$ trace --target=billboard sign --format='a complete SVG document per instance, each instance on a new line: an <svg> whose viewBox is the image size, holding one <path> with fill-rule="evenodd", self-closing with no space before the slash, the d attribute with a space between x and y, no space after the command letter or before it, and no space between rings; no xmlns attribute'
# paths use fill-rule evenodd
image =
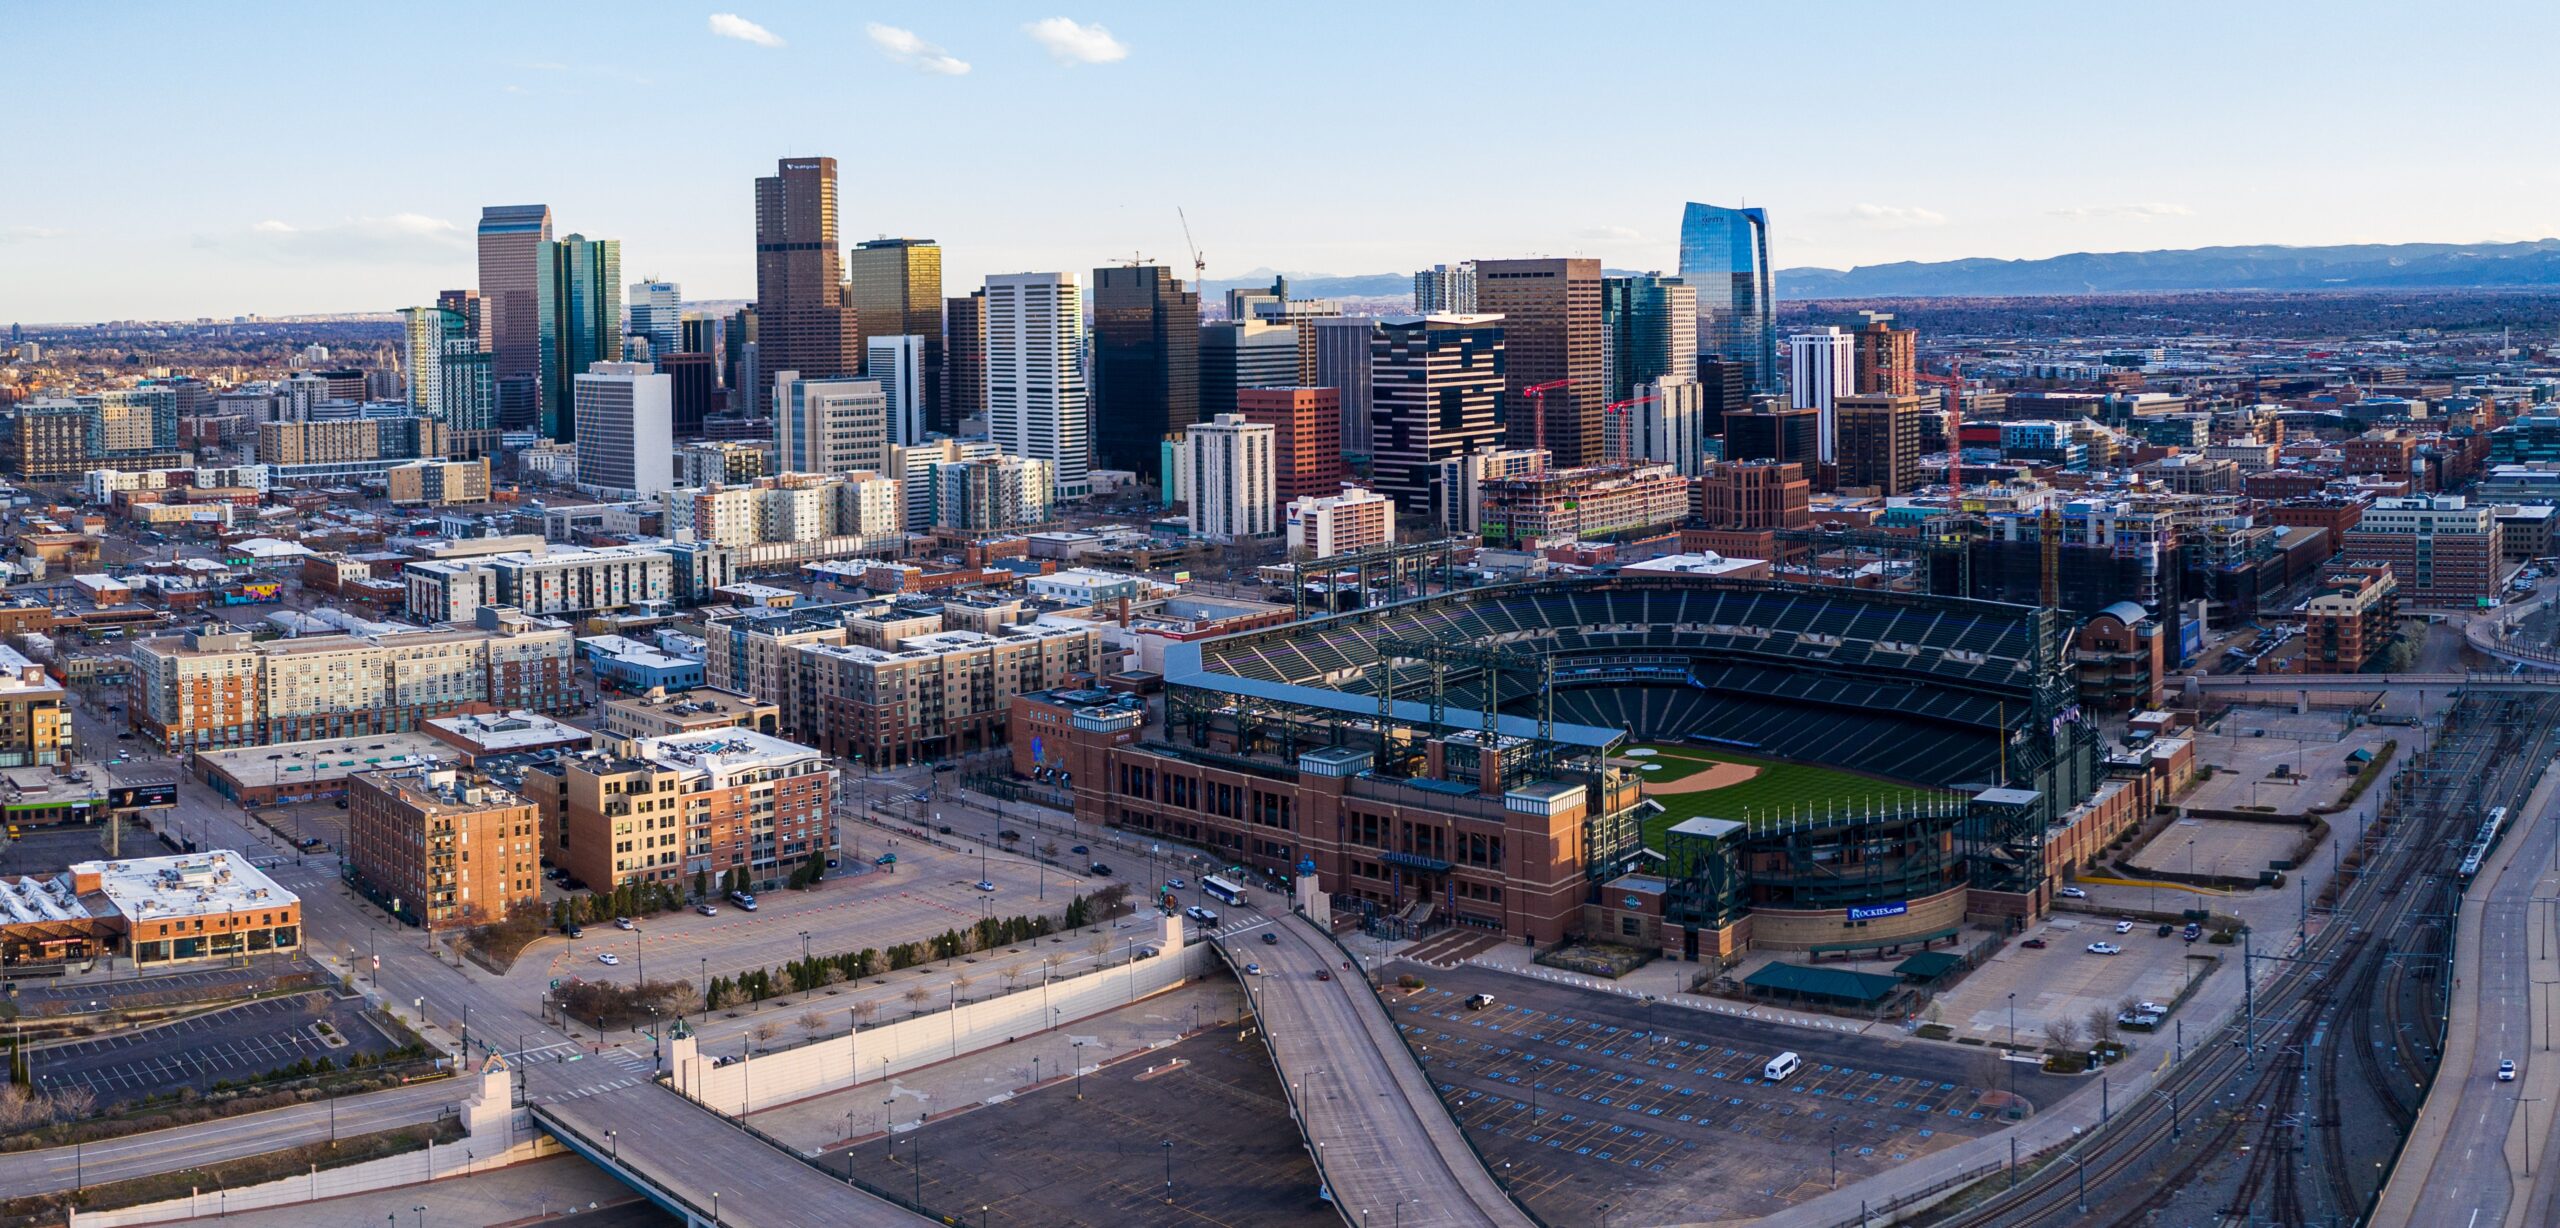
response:
<svg viewBox="0 0 2560 1228"><path fill-rule="evenodd" d="M108 804L111 809L130 809L174 806L177 800L177 784L173 781L111 786L108 791Z"/></svg>
<svg viewBox="0 0 2560 1228"><path fill-rule="evenodd" d="M1853 905L1848 907L1847 916L1850 921L1869 920L1908 914L1908 901L1895 901L1887 903L1871 905Z"/></svg>

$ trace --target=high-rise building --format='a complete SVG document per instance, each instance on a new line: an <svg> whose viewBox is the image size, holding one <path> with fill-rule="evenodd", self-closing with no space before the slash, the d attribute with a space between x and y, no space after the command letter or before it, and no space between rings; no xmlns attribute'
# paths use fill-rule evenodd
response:
<svg viewBox="0 0 2560 1228"><path fill-rule="evenodd" d="M1724 461L1710 467L1697 483L1696 509L1708 528L1717 530L1797 529L1809 526L1811 483L1801 464L1769 461Z"/></svg>
<svg viewBox="0 0 2560 1228"><path fill-rule="evenodd" d="M719 403L714 358L712 353L680 351L659 356L653 365L670 379L672 423L675 436L680 439L700 435L706 418Z"/></svg>
<svg viewBox="0 0 2560 1228"><path fill-rule="evenodd" d="M1855 390L1860 393L1881 393L1902 396L1918 394L1915 330L1891 328L1889 315L1871 313L1869 322L1855 333Z"/></svg>
<svg viewBox="0 0 2560 1228"><path fill-rule="evenodd" d="M1810 467L1819 463L1821 414L1819 410L1781 408L1770 402L1747 409L1725 413L1722 455L1726 460L1752 460L1790 462Z"/></svg>
<svg viewBox="0 0 2560 1228"><path fill-rule="evenodd" d="M409 374L408 404L415 413L441 421L451 429L450 444L454 455L466 458L486 455L494 450L497 421L495 384L492 373L493 356L479 346L468 315L449 307L403 309L403 363Z"/></svg>
<svg viewBox="0 0 2560 1228"><path fill-rule="evenodd" d="M1245 421L1273 427L1275 501L1283 505L1304 497L1328 497L1341 491L1345 471L1340 440L1339 391L1326 387L1266 387L1241 389L1237 392L1238 408Z"/></svg>
<svg viewBox="0 0 2560 1228"><path fill-rule="evenodd" d="M820 380L856 375L861 361L856 314L847 304L838 234L837 166L833 157L780 159L776 175L756 180L757 312L760 361L764 371L797 370L803 379ZM770 389L757 387L757 408L769 411L773 403Z"/></svg>
<svg viewBox="0 0 2560 1228"><path fill-rule="evenodd" d="M986 413L986 360L985 293L982 287L966 296L947 298L945 305L945 353L943 394L929 427L936 432L956 434L963 420L981 417Z"/></svg>
<svg viewBox="0 0 2560 1228"><path fill-rule="evenodd" d="M1059 486L1051 464L1042 459L1003 455L938 465L933 481L935 504L933 527L938 532L973 537L1013 534L1048 523L1052 512L1051 493Z"/></svg>
<svg viewBox="0 0 2560 1228"><path fill-rule="evenodd" d="M1603 279L1604 366L1610 404L1635 397L1637 387L1671 374L1689 376L1695 364L1697 290L1674 278L1651 274Z"/></svg>
<svg viewBox="0 0 2560 1228"><path fill-rule="evenodd" d="M1705 467L1704 389L1694 379L1673 372L1636 387L1628 405L1610 412L1604 425L1604 447L1609 463L1656 462L1672 465L1683 477L1696 477Z"/></svg>
<svg viewBox="0 0 2560 1228"><path fill-rule="evenodd" d="M1920 460L1922 429L1929 411L1926 399L1915 396L1849 393L1836 397L1833 410L1837 420L1837 476L1841 489L1870 488L1885 496L1911 495L1922 483Z"/></svg>
<svg viewBox="0 0 2560 1228"><path fill-rule="evenodd" d="M539 415L545 371L541 340L551 329L544 315L545 288L550 276L548 246L552 239L552 219L547 205L484 207L477 235L481 337L492 355L491 372L501 391L501 417L510 428L532 426Z"/></svg>
<svg viewBox="0 0 2560 1228"><path fill-rule="evenodd" d="M1834 406L1838 397L1853 395L1856 383L1854 338L1837 326L1825 326L1789 337L1789 393L1791 407L1819 411L1819 460L1827 462L1835 460L1838 429Z"/></svg>
<svg viewBox="0 0 2560 1228"><path fill-rule="evenodd" d="M672 488L674 447L671 379L648 364L598 361L573 381L574 425L579 483L619 494L647 496Z"/></svg>
<svg viewBox="0 0 2560 1228"><path fill-rule="evenodd" d="M1423 515L1435 523L1448 523L1449 507L1435 495L1438 462L1467 453L1494 450L1501 436L1496 414L1506 377L1504 321L1498 316L1475 314L1391 318L1382 320L1373 342L1372 431L1374 484L1407 514Z"/></svg>
<svg viewBox="0 0 2560 1228"><path fill-rule="evenodd" d="M888 397L877 380L855 378L807 379L785 369L774 376L774 414L778 472L828 474L885 470L889 442Z"/></svg>
<svg viewBox="0 0 2560 1228"><path fill-rule="evenodd" d="M402 319L400 360L405 382L405 401L414 412L432 415L441 404L440 391L442 360L447 314L443 309L432 307L410 307L399 310Z"/></svg>
<svg viewBox="0 0 2560 1228"><path fill-rule="evenodd" d="M1682 281L1696 288L1700 352L1744 364L1750 391L1762 393L1777 391L1773 274L1769 260L1766 211L1756 208L1727 208L1689 202L1682 220L1679 273Z"/></svg>
<svg viewBox="0 0 2560 1228"><path fill-rule="evenodd" d="M753 416L762 403L758 320L754 306L746 306L731 314L722 330L722 387L730 393L731 412L744 416Z"/></svg>
<svg viewBox="0 0 2560 1228"><path fill-rule="evenodd" d="M891 447L888 451L887 475L901 480L904 503L903 529L911 533L926 533L933 527L936 506L938 469L941 465L996 458L1001 455L992 441L981 439L958 439L936 435L917 445Z"/></svg>
<svg viewBox="0 0 2560 1228"><path fill-rule="evenodd" d="M1192 454L1190 514L1192 536L1218 542L1233 542L1271 537L1276 533L1276 502L1274 488L1274 428L1268 424L1248 422L1242 414L1229 413L1189 427L1186 432Z"/></svg>
<svg viewBox="0 0 2560 1228"><path fill-rule="evenodd" d="M1208 420L1218 414L1237 412L1237 390L1248 387L1284 387L1298 384L1298 338L1293 326L1261 320L1211 322L1199 326L1197 333L1197 373L1199 420Z"/></svg>
<svg viewBox="0 0 2560 1228"><path fill-rule="evenodd" d="M624 328L625 335L647 339L652 359L681 350L681 289L676 283L652 279L630 284L628 291L628 310Z"/></svg>
<svg viewBox="0 0 2560 1228"><path fill-rule="evenodd" d="M489 348L487 325L481 297L477 291L454 289L439 292L435 305L440 308L455 312L464 318L466 335L471 339L476 347L485 351Z"/></svg>
<svg viewBox="0 0 2560 1228"><path fill-rule="evenodd" d="M944 338L942 249L931 239L883 238L857 243L846 255L845 270L847 286L867 365L870 337L912 335L922 339L919 367L923 397L916 410L917 420L929 425L939 420L946 346Z"/></svg>
<svg viewBox="0 0 2560 1228"><path fill-rule="evenodd" d="M1165 433L1200 420L1201 340L1199 296L1163 266L1138 265L1096 268L1093 298L1095 452L1104 468L1146 471Z"/></svg>
<svg viewBox="0 0 2560 1228"><path fill-rule="evenodd" d="M1477 260L1477 301L1482 312L1503 315L1507 385L1503 406L1505 438L1510 447L1546 447L1559 467L1573 468L1600 462L1602 451L1602 408L1607 402L1603 363L1600 262L1594 258ZM1535 397L1525 390L1554 384Z"/></svg>
<svg viewBox="0 0 2560 1228"><path fill-rule="evenodd" d="M715 384L718 379L719 358L722 354L720 318L697 312L685 312L680 315L677 352L701 354L715 358Z"/></svg>
<svg viewBox="0 0 2560 1228"><path fill-rule="evenodd" d="M927 337L913 334L899 335L874 334L867 339L865 367L867 377L879 384L885 396L889 443L904 446L921 442L927 433Z"/></svg>
<svg viewBox="0 0 2560 1228"><path fill-rule="evenodd" d="M549 258L542 313L548 329L541 340L546 369L541 429L544 437L565 442L575 439L574 388L576 379L598 363L622 361L621 281L619 240L591 240L573 233L544 247Z"/></svg>
<svg viewBox="0 0 2560 1228"><path fill-rule="evenodd" d="M1344 455L1365 460L1371 455L1372 345L1378 326L1374 317L1346 317L1314 321L1316 361L1315 385L1337 390L1341 409L1339 436Z"/></svg>
<svg viewBox="0 0 2560 1228"><path fill-rule="evenodd" d="M1414 274L1414 310L1417 315L1446 314L1477 314L1477 270L1471 261L1454 265L1440 264Z"/></svg>
<svg viewBox="0 0 2560 1228"><path fill-rule="evenodd" d="M1090 438L1082 360L1085 337L1081 289L1072 272L990 275L985 286L985 364L986 410L992 437L1006 454L1049 462L1056 485L1052 500L1082 499L1089 493Z"/></svg>
<svg viewBox="0 0 2560 1228"><path fill-rule="evenodd" d="M1725 414L1745 411L1751 407L1747 372L1743 365L1712 355L1700 354L1696 361L1696 376L1702 388L1706 429L1710 435L1721 437Z"/></svg>
<svg viewBox="0 0 2560 1228"><path fill-rule="evenodd" d="M1323 497L1308 496L1291 501L1286 506L1287 544L1292 553L1304 550L1310 557L1318 559L1394 543L1394 502L1360 487L1350 487Z"/></svg>

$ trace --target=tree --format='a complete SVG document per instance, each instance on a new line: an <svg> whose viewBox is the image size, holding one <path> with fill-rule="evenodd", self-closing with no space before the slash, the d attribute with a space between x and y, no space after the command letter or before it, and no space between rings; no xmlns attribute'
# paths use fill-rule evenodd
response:
<svg viewBox="0 0 2560 1228"><path fill-rule="evenodd" d="M2087 1015L2087 1026L2093 1043L2102 1045L2112 1040L2115 1030L2116 1009L2106 1006L2099 1006L2090 1009Z"/></svg>
<svg viewBox="0 0 2560 1228"><path fill-rule="evenodd" d="M865 999L854 1004L851 1008L851 1014L857 1027L868 1027L876 1018L879 1011L879 1003L875 1000Z"/></svg>
<svg viewBox="0 0 2560 1228"><path fill-rule="evenodd" d="M910 986L902 995L909 1004L911 1016L922 1012L924 1005L932 995L922 984Z"/></svg>
<svg viewBox="0 0 2560 1228"><path fill-rule="evenodd" d="M750 1036L761 1045L768 1045L781 1035L782 1025L769 1018L757 1023L751 1030Z"/></svg>
<svg viewBox="0 0 2560 1228"><path fill-rule="evenodd" d="M665 984L659 999L662 1010L669 1015L679 1015L692 1014L704 1008L700 992L688 982L678 981Z"/></svg>
<svg viewBox="0 0 2560 1228"><path fill-rule="evenodd" d="M952 1001L955 1006L965 1000L969 991L975 985L975 978L968 973L960 973L951 978L950 983L952 990Z"/></svg>
<svg viewBox="0 0 2560 1228"><path fill-rule="evenodd" d="M708 883L707 870L697 869L693 876L693 895L697 898L708 898Z"/></svg>
<svg viewBox="0 0 2560 1228"><path fill-rule="evenodd" d="M797 1023L806 1034L814 1036L826 1025L826 1018L820 1011L810 1010L800 1016Z"/></svg>
<svg viewBox="0 0 2560 1228"><path fill-rule="evenodd" d="M2082 1049L2082 1033L2078 1023L2068 1018L2058 1018L2047 1022L2045 1032L2049 1049L2058 1052L2074 1052Z"/></svg>

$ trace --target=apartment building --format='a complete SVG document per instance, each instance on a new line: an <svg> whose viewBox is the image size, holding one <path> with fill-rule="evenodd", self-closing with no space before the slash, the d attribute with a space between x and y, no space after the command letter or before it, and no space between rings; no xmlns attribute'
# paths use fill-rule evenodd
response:
<svg viewBox="0 0 2560 1228"><path fill-rule="evenodd" d="M1286 512L1287 545L1293 556L1303 549L1309 557L1320 559L1394 543L1395 506L1391 498L1357 487L1349 487L1332 496L1303 496L1289 503Z"/></svg>
<svg viewBox="0 0 2560 1228"><path fill-rule="evenodd" d="M2397 629L2398 585L2390 566L2376 562L2346 562L2329 567L2320 580L2322 591L2305 603L2305 643L2298 668L2305 673L2350 674L2359 672L2386 648Z"/></svg>
<svg viewBox="0 0 2560 1228"><path fill-rule="evenodd" d="M818 750L744 728L622 740L610 748L535 766L526 772L526 788L543 811L552 861L600 892L634 881L689 885L697 875L712 883L737 868L759 887L774 884L813 859L822 860L832 852L829 803L836 774Z"/></svg>
<svg viewBox="0 0 2560 1228"><path fill-rule="evenodd" d="M663 501L666 532L691 532L697 540L739 550L741 562L760 565L896 551L905 544L906 498L901 480L866 470L832 474L794 473L759 479L747 484L670 492Z"/></svg>
<svg viewBox="0 0 2560 1228"><path fill-rule="evenodd" d="M1532 549L1676 525L1689 512L1689 484L1671 464L1588 466L1483 482L1480 533L1487 544Z"/></svg>
<svg viewBox="0 0 2560 1228"><path fill-rule="evenodd" d="M639 738L706 733L735 728L776 735L781 715L778 705L716 687L699 687L677 693L657 693L606 700L599 708L605 734L616 738Z"/></svg>
<svg viewBox="0 0 2560 1228"><path fill-rule="evenodd" d="M407 923L435 931L503 919L516 903L539 903L541 836L535 804L484 776L451 768L413 766L355 774L347 784L346 855L360 885Z"/></svg>
<svg viewBox="0 0 2560 1228"><path fill-rule="evenodd" d="M1014 696L1067 685L1071 676L1094 673L1102 650L1102 633L1095 627L1028 624L1005 627L994 632L942 631L903 637L880 647L846 643L803 646L792 651L796 694L805 695L816 714L815 741L824 750L874 767L903 765L1004 745L1009 707Z"/></svg>
<svg viewBox="0 0 2560 1228"><path fill-rule="evenodd" d="M848 643L848 633L842 617L850 606L821 604L784 611L758 609L711 617L704 630L704 677L711 686L774 703L778 709L778 734L804 737L814 726L815 713L795 688L790 651L803 645Z"/></svg>
<svg viewBox="0 0 2560 1228"><path fill-rule="evenodd" d="M2402 602L2426 607L2468 607L2497 598L2502 569L2503 529L2489 504L2473 504L2462 496L2379 497L2345 536L2341 556L2346 560L2389 564Z"/></svg>
<svg viewBox="0 0 2560 1228"><path fill-rule="evenodd" d="M672 599L674 560L664 551L642 545L555 552L512 552L464 559L426 560L410 564L404 572L411 610L423 618L457 620L466 611L485 605L507 605L534 616L571 615L605 612Z"/></svg>
<svg viewBox="0 0 2560 1228"><path fill-rule="evenodd" d="M44 666L30 660L14 649L0 644L0 767L55 765L70 761L76 743L64 689L50 678Z"/></svg>

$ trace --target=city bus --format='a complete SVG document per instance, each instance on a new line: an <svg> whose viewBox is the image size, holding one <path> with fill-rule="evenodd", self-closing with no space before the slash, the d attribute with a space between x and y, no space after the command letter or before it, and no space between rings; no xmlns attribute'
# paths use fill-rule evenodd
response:
<svg viewBox="0 0 2560 1228"><path fill-rule="evenodd" d="M1245 902L1245 893L1241 887L1223 878L1215 876L1203 876L1200 883L1203 892L1220 901L1231 906L1242 906Z"/></svg>

